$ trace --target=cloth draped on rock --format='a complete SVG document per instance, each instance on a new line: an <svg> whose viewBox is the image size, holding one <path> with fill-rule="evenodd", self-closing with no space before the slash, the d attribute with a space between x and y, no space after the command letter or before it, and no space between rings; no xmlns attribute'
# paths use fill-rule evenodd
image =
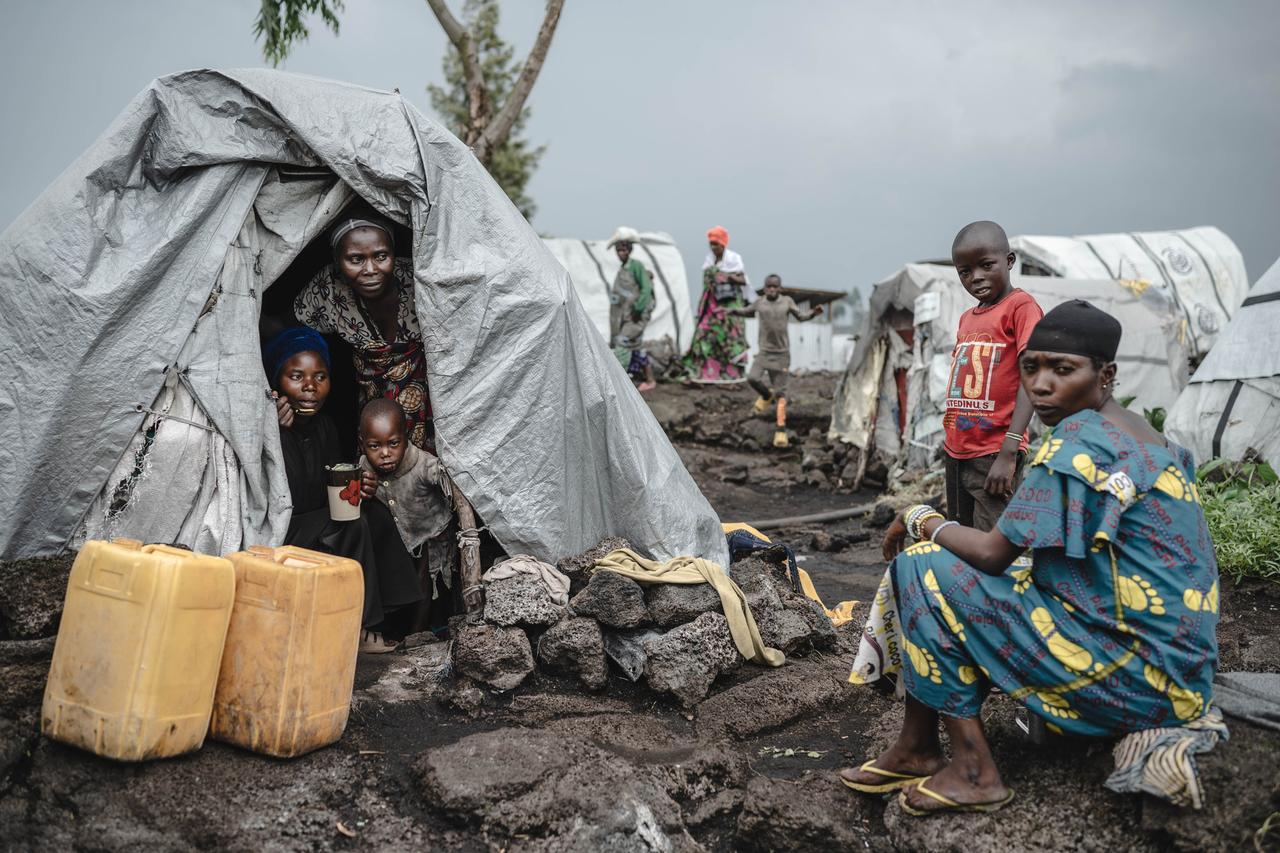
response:
<svg viewBox="0 0 1280 853"><path fill-rule="evenodd" d="M744 307L742 287L731 283L717 283L714 278L722 269L714 265L703 270L703 292L699 302L697 323L693 340L682 364L688 377L700 381L722 381L742 379L745 375L745 363L748 349L744 318L728 315L726 310Z"/></svg>
<svg viewBox="0 0 1280 853"><path fill-rule="evenodd" d="M1109 736L1186 724L1202 717L1210 707L1217 650L1218 572L1212 544L1199 500L1190 453L1174 445L1163 447L1138 441L1091 409L1066 418L1042 439L1020 488L997 524L1012 543L1031 550L1032 566L1015 565L1001 575L986 575L931 541L916 543L894 559L874 604L850 681L865 684L897 668L906 691L925 705L949 716L975 717L991 684L1024 703L1053 731L1088 736Z"/></svg>
<svg viewBox="0 0 1280 853"><path fill-rule="evenodd" d="M785 555L788 579L792 590L817 603L835 628L852 621L854 608L860 603L856 600L847 600L837 603L834 608L828 608L817 592L808 573L799 567L792 547L781 543L774 543L760 531L744 523L722 523L730 551L731 562L760 553L776 549Z"/></svg>
<svg viewBox="0 0 1280 853"><path fill-rule="evenodd" d="M360 518L346 522L337 522L330 519L325 466L344 461L336 428L329 417L321 413L308 418L297 418L291 428L281 430L281 445L294 508L284 543L353 559L360 563L364 574L365 601L362 625L369 628L382 622L388 610L421 601L423 597L414 564L402 541L390 512L378 500L362 502Z"/></svg>
<svg viewBox="0 0 1280 853"><path fill-rule="evenodd" d="M395 341L387 341L361 299L351 289L331 265L326 265L299 293L294 302L294 314L299 321L319 332L338 335L351 346L361 406L378 396L398 401L407 415L409 440L420 448L430 449L431 411L422 338L414 298L414 282L411 258L396 258L393 269L393 278L399 297Z"/></svg>
<svg viewBox="0 0 1280 853"><path fill-rule="evenodd" d="M540 581L555 604L563 606L569 604L570 579L553 566L528 555L521 554L513 556L494 565L483 574L482 580L487 582L524 575L530 576Z"/></svg>
<svg viewBox="0 0 1280 853"><path fill-rule="evenodd" d="M1113 750L1116 769L1104 783L1108 789L1121 793L1146 793L1161 797L1178 806L1200 809L1205 799L1194 758L1196 754L1208 752L1221 740L1229 740L1229 734L1219 709L1215 707L1199 718L1183 725L1145 730L1129 734L1118 742Z"/></svg>
<svg viewBox="0 0 1280 853"><path fill-rule="evenodd" d="M782 651L765 646L757 625L740 587L716 564L701 558L680 557L664 562L648 560L628 549L617 549L595 562L595 569L615 572L643 584L664 583L689 585L703 583L709 583L718 593L734 644L743 657L754 662L776 667L786 662Z"/></svg>

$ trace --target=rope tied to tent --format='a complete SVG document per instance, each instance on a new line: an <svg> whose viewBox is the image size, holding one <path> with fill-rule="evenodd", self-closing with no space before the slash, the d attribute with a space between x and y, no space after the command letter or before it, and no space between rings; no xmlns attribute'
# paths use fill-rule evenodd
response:
<svg viewBox="0 0 1280 853"><path fill-rule="evenodd" d="M457 541L459 548L464 548L470 546L479 548L480 542L479 534L487 528L483 526L478 527L471 527L461 528L457 534Z"/></svg>

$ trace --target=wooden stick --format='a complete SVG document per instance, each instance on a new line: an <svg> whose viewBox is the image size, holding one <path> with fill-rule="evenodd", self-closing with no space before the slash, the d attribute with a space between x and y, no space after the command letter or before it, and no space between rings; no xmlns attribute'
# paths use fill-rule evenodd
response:
<svg viewBox="0 0 1280 853"><path fill-rule="evenodd" d="M460 531L459 538L461 568L460 579L462 586L464 603L469 622L476 623L481 620L484 602L483 586L476 516L471 504L454 483L452 486L455 510L457 514ZM468 531L473 531L472 535L464 535Z"/></svg>

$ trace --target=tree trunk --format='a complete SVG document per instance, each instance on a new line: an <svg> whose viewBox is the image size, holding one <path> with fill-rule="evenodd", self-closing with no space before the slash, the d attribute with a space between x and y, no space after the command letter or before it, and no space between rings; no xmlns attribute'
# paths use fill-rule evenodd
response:
<svg viewBox="0 0 1280 853"><path fill-rule="evenodd" d="M521 68L521 72L508 96L495 115L472 36L450 11L445 0L425 0L462 59L466 82L469 117L463 140L487 169L494 152L506 143L543 66L562 11L564 0L547 0L545 15L534 44Z"/></svg>

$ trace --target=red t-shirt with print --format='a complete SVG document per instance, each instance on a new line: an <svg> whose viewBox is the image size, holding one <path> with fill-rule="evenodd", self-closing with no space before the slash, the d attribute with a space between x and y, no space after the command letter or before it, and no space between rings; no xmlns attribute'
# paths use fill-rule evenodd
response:
<svg viewBox="0 0 1280 853"><path fill-rule="evenodd" d="M1020 382L1017 360L1043 313L1033 296L1019 289L1013 289L1004 299L992 306L977 306L965 312L960 319L944 409L944 451L953 458L966 459L994 454L1000 450L1010 426Z"/></svg>

